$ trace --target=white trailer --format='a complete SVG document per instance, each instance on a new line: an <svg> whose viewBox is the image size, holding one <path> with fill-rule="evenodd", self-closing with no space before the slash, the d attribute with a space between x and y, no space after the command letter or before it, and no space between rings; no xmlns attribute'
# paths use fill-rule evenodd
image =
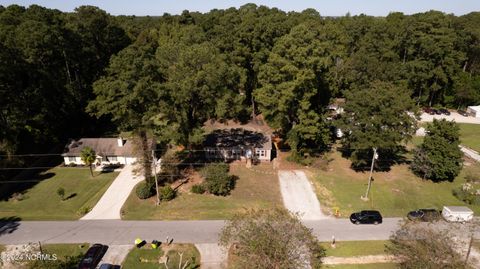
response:
<svg viewBox="0 0 480 269"><path fill-rule="evenodd" d="M445 220L451 222L466 222L472 220L474 212L472 210L467 207L463 206L444 206L442 211L442 215Z"/></svg>

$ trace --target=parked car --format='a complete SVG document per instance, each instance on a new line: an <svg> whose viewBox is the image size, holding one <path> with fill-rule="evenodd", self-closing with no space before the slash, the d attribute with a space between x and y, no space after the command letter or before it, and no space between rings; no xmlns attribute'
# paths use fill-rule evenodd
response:
<svg viewBox="0 0 480 269"><path fill-rule="evenodd" d="M446 221L453 222L465 222L469 221L473 219L474 212L469 208L464 206L444 206L442 212L442 216Z"/></svg>
<svg viewBox="0 0 480 269"><path fill-rule="evenodd" d="M450 113L447 109L443 108L441 109L439 109L439 110L441 114L450 115Z"/></svg>
<svg viewBox="0 0 480 269"><path fill-rule="evenodd" d="M105 264L101 264L99 268L100 269L120 269L121 267L119 265Z"/></svg>
<svg viewBox="0 0 480 269"><path fill-rule="evenodd" d="M424 107L423 110L424 112L430 114L430 115L434 115L436 114L435 109L433 109L429 107Z"/></svg>
<svg viewBox="0 0 480 269"><path fill-rule="evenodd" d="M458 110L457 112L459 112L457 113L465 117L468 117L469 115L466 111L462 110Z"/></svg>
<svg viewBox="0 0 480 269"><path fill-rule="evenodd" d="M433 109L436 115L442 115L441 109Z"/></svg>
<svg viewBox="0 0 480 269"><path fill-rule="evenodd" d="M374 224L376 225L382 223L383 218L382 217L379 211L373 210L362 210L364 211L353 213L350 217L350 221L355 224Z"/></svg>
<svg viewBox="0 0 480 269"><path fill-rule="evenodd" d="M78 267L80 269L95 269L103 257L106 252L108 248L108 246L100 244L94 244L89 248L84 256L81 261Z"/></svg>
<svg viewBox="0 0 480 269"><path fill-rule="evenodd" d="M422 221L427 222L439 220L441 215L439 211L435 209L417 209L419 210L412 211L407 214L407 218L410 220L415 221Z"/></svg>

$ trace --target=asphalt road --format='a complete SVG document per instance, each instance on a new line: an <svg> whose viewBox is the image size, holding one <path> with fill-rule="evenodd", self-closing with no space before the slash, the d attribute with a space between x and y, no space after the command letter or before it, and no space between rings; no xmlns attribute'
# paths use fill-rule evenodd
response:
<svg viewBox="0 0 480 269"><path fill-rule="evenodd" d="M100 243L112 245L119 245L132 244L137 237L149 241L154 240L165 241L166 237L173 238L175 243L217 243L218 235L224 224L223 220L203 221L132 221L110 220L82 220L80 221L22 221L15 223L0 223L0 244L24 244L29 242L56 243ZM347 219L333 219L304 221L306 226L313 229L314 234L322 241L330 241L334 235L336 240L386 240L398 227L399 218L385 218L383 223L378 225L354 225Z"/></svg>

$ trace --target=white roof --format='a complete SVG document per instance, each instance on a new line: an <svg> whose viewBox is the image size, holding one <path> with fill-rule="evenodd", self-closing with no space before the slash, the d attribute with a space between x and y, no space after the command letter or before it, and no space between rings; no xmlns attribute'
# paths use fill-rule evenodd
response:
<svg viewBox="0 0 480 269"><path fill-rule="evenodd" d="M463 206L444 206L444 210L445 209L451 212L462 213L473 213L473 212L470 208Z"/></svg>

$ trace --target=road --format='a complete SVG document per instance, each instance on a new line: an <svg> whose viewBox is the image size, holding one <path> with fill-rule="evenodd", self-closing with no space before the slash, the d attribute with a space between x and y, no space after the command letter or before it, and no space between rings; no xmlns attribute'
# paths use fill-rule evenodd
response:
<svg viewBox="0 0 480 269"><path fill-rule="evenodd" d="M120 245L133 244L134 239L138 237L148 241L155 239L164 241L166 237L173 238L175 243L217 243L218 235L224 225L224 220L194 221L132 221L110 220L82 220L80 221L20 221L13 230L5 229L4 223L0 225L2 233L0 237L0 244L24 244L29 242L56 243L100 243L112 245ZM400 218L385 218L383 224L377 225L352 225L348 219L332 219L304 221L306 226L313 229L314 234L322 241L330 241L334 235L337 240L387 240L392 232L397 229Z"/></svg>

